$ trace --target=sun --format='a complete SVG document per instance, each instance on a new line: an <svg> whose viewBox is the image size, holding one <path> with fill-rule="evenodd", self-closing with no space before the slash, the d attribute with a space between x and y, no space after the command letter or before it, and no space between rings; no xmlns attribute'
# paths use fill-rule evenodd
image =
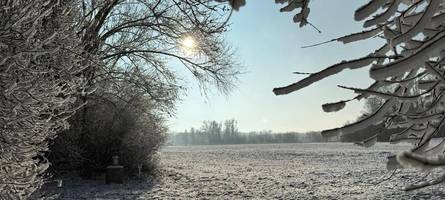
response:
<svg viewBox="0 0 445 200"><path fill-rule="evenodd" d="M197 41L191 36L186 36L182 38L180 44L181 42L181 48L186 54L191 55L195 54L196 50L198 46Z"/></svg>
<svg viewBox="0 0 445 200"><path fill-rule="evenodd" d="M182 45L186 48L188 48L192 49L196 47L196 42L194 38L190 36L185 37L182 41Z"/></svg>

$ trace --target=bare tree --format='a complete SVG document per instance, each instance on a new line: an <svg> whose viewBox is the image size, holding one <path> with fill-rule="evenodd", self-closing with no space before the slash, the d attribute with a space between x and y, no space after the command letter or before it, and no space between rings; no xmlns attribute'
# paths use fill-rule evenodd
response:
<svg viewBox="0 0 445 200"><path fill-rule="evenodd" d="M83 0L79 2L82 12L79 22L80 29L78 33L82 36L87 52L97 53L105 63L104 67L100 69L85 69L86 76L95 82L111 80L121 80L129 76L129 73L139 71L138 75L132 74L136 86L142 88L146 85L164 85L172 95L157 95L155 90L151 89L144 91L154 99L163 102L169 109L172 105L171 101L175 99L174 90L180 87L175 67L168 63L169 59L176 59L206 87L209 83L214 85L224 93L230 90L238 73L233 57L233 52L223 39L222 35L228 28L229 9L222 5L204 0L175 0L169 1L127 0L97 1ZM137 76L149 75L155 77L156 81L148 82L146 77Z"/></svg>
<svg viewBox="0 0 445 200"><path fill-rule="evenodd" d="M224 120L223 135L223 137L226 143L232 143L241 142L236 140L239 140L240 133L239 133L237 120L234 119Z"/></svg>
<svg viewBox="0 0 445 200"><path fill-rule="evenodd" d="M181 65L194 76L204 91L213 85L222 92L228 92L234 85L239 71L233 57L233 52L228 44L226 44L222 34L227 31L228 25L227 21L230 16L230 9L216 2L204 0L174 0L168 1L158 0L154 1L148 0L78 0L78 6L81 11L78 21L77 32L84 44L85 52L96 55L102 60L102 64L90 67L81 72L82 76L86 78L89 87L98 89L94 94L84 97L82 103L100 98L116 97L129 102L131 98L119 87L123 84L137 90L136 94L143 95L157 109L170 114L174 113L174 107L180 93L186 88L179 73ZM87 106L77 116L83 127L87 124L86 120ZM85 141L88 134L87 127L80 129L81 141Z"/></svg>

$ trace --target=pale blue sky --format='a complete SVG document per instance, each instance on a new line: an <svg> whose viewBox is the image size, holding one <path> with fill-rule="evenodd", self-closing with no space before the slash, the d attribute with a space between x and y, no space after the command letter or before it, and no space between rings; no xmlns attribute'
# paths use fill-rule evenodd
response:
<svg viewBox="0 0 445 200"><path fill-rule="evenodd" d="M215 92L207 97L202 96L195 84L190 84L187 96L183 97L183 102L178 105L177 115L168 121L171 131L181 131L192 127L199 128L203 120L211 120L222 121L226 119L234 118L238 120L240 131L272 130L277 132L292 131L302 132L323 130L340 126L349 121L355 120L362 110L362 102L349 103L344 110L334 113L324 113L321 108L321 104L350 98L354 96L353 92L336 87L336 84L359 87L365 87L372 83L367 72L368 68L357 70L347 70L342 73L321 81L297 92L282 96L275 96L271 91L275 87L288 85L305 77L291 73L294 71L315 72L343 60L364 56L378 47L383 42L378 40L366 41L345 45L338 43L333 43L317 47L302 49L301 46L325 41L353 32L361 31L361 24L353 21L353 14L355 9L367 2L367 0L345 0L341 1L323 0L312 0L310 5L311 11L309 20L323 31L319 34L309 26L302 28L292 22L293 13L279 13L280 5L275 4L273 0L248 0L246 6L241 8L240 12L235 13L231 19L232 26L227 35L227 41L238 49L238 56L245 67L246 73L239 77L240 82L237 88L228 96L222 95Z"/></svg>

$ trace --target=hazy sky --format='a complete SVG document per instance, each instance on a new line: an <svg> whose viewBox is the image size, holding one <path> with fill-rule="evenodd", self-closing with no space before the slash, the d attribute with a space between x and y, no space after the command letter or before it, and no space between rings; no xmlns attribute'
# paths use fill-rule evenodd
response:
<svg viewBox="0 0 445 200"><path fill-rule="evenodd" d="M355 9L367 2L367 0L332 1L328 0L312 0L310 5L311 11L309 20L322 30L322 35L309 26L302 28L292 22L292 18L295 13L279 13L280 5L271 0L248 0L246 6L241 8L240 12L235 13L231 19L232 26L227 35L227 41L237 48L240 61L245 67L246 73L239 77L240 81L237 88L228 96L222 95L214 92L206 97L202 96L195 84L190 84L188 94L178 106L177 115L168 122L172 131L181 131L192 127L199 128L203 120L212 120L221 121L232 118L238 119L240 131L272 130L277 132L286 131L297 131L301 132L322 130L340 126L349 121L355 120L362 110L362 102L355 101L347 104L344 110L334 113L324 113L321 108L321 104L350 98L354 96L353 92L336 87L338 85L344 85L364 88L371 83L368 73L368 68L357 70L346 70L342 73L323 80L306 88L288 95L276 96L272 93L272 88L290 84L304 78L304 75L294 75L292 71L315 72L339 61L365 56L384 42L378 40L366 41L345 45L338 42L316 47L304 49L300 47L332 39L349 33L361 31L361 24L353 21L353 14Z"/></svg>

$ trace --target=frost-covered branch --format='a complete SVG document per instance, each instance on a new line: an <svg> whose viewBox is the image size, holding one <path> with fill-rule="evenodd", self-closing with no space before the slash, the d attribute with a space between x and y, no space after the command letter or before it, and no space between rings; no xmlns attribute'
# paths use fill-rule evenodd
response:
<svg viewBox="0 0 445 200"><path fill-rule="evenodd" d="M48 149L48 142L54 139L60 131L69 128L68 119L84 105L76 105L76 99L82 92L85 85L82 77L75 76L77 70L89 64L82 55L81 41L74 33L74 14L71 1L54 1L38 0L34 1L12 0L0 2L0 16L3 20L0 24L0 140L0 199L26 199L35 190L43 184L44 177L43 172L49 167L50 163L45 157L45 153Z"/></svg>
<svg viewBox="0 0 445 200"><path fill-rule="evenodd" d="M444 95L445 81L445 2L440 0L371 0L355 11L354 20L363 21L363 31L305 47L309 47L331 42L341 42L345 44L371 38L380 38L386 41L385 45L364 57L340 62L315 73L311 73L305 78L290 85L273 89L274 95L282 95L297 91L325 78L341 72L345 69L355 69L370 66L369 74L376 81L366 89L360 89L352 87L342 87L360 94L352 99L325 104L322 107L325 112L334 112L343 109L349 101L362 99L372 95L385 99L383 105L373 113L354 123L338 128L322 131L323 136L340 136L354 133L369 126L384 123L386 128L391 129L405 127L404 131L392 135L390 140L394 143L402 141L408 141L413 143L412 153L403 153L399 155L397 161L408 167L407 163L412 163L416 166L442 167L444 163L443 156L445 149L445 140L431 148L429 146L431 138L435 137L444 123L445 103ZM306 24L309 11L306 7L308 1L300 0L278 0L277 3L289 3L281 11L291 11L298 8L302 11L293 18L301 26ZM366 140L356 143L363 146L369 146L375 143L378 134L371 133ZM415 189L443 182L444 176L433 181L415 186L407 190ZM390 162L397 162L393 157ZM232 0L232 4L238 1ZM242 6L246 2L242 1Z"/></svg>
<svg viewBox="0 0 445 200"><path fill-rule="evenodd" d="M406 191L410 191L435 185L442 183L445 181L445 174L442 175L434 179L429 181L425 181L421 183L417 184L413 184L408 186L403 189Z"/></svg>

